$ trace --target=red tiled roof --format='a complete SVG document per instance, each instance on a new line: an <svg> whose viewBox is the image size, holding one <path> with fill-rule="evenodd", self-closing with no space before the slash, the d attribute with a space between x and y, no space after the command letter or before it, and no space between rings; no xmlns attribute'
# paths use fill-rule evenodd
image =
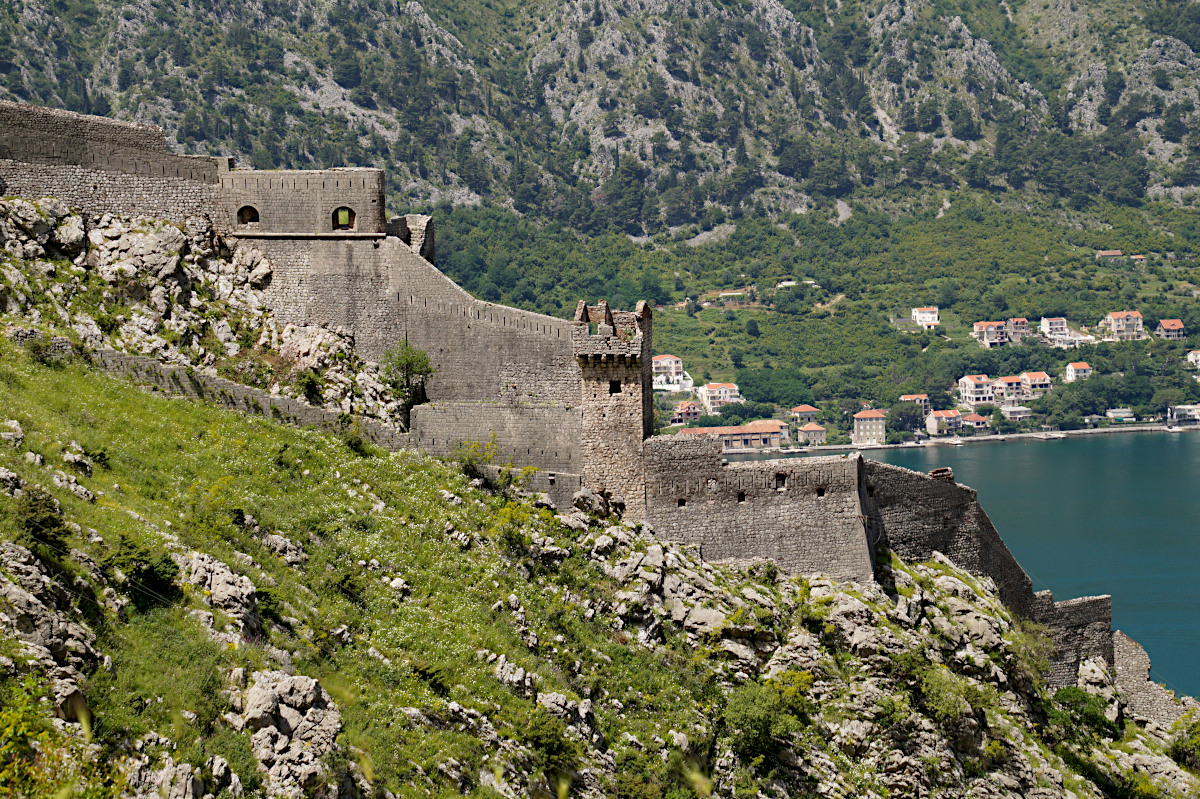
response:
<svg viewBox="0 0 1200 799"><path fill-rule="evenodd" d="M1020 377L1016 376L1005 376L997 378L994 382L1002 382L1008 384L1014 383L1018 383L1022 382Z"/></svg>
<svg viewBox="0 0 1200 799"><path fill-rule="evenodd" d="M951 409L953 410L938 410L932 411L931 415L937 418L952 418L961 416L960 411Z"/></svg>
<svg viewBox="0 0 1200 799"><path fill-rule="evenodd" d="M1108 317L1114 319L1129 316L1141 319L1143 315L1138 311L1117 311L1108 313Z"/></svg>
<svg viewBox="0 0 1200 799"><path fill-rule="evenodd" d="M778 432L785 424L776 420L756 420L740 426L706 427L685 428L679 431L681 434L698 435L727 435L750 434L774 431Z"/></svg>
<svg viewBox="0 0 1200 799"><path fill-rule="evenodd" d="M737 388L736 384L732 383L710 383L705 385L705 388L708 389L731 388L736 390Z"/></svg>
<svg viewBox="0 0 1200 799"><path fill-rule="evenodd" d="M937 307L930 306L928 307L920 307L912 309L918 311L926 311L924 312L933 311L938 311Z"/></svg>
<svg viewBox="0 0 1200 799"><path fill-rule="evenodd" d="M675 407L675 411L678 412L686 411L694 409L699 410L699 406L695 402L689 401L685 401L678 403Z"/></svg>
<svg viewBox="0 0 1200 799"><path fill-rule="evenodd" d="M802 431L809 432L824 432L825 428L820 425L814 422L810 422L798 429Z"/></svg>
<svg viewBox="0 0 1200 799"><path fill-rule="evenodd" d="M988 418L978 414L979 413L972 413L962 418L964 421L977 422L985 422L989 421Z"/></svg>
<svg viewBox="0 0 1200 799"><path fill-rule="evenodd" d="M1031 380L1049 380L1050 378L1048 374L1044 372L1039 371L1037 372L1027 372L1023 373L1022 377L1026 377Z"/></svg>
<svg viewBox="0 0 1200 799"><path fill-rule="evenodd" d="M994 321L980 321L973 324L974 330L981 330L994 327L1004 327L1006 322Z"/></svg>
<svg viewBox="0 0 1200 799"><path fill-rule="evenodd" d="M807 404L802 404L791 409L792 412L802 413L805 412L819 412L819 409L811 405Z"/></svg>
<svg viewBox="0 0 1200 799"><path fill-rule="evenodd" d="M1096 257L1114 257L1123 255L1121 250L1101 250L1096 253Z"/></svg>
<svg viewBox="0 0 1200 799"><path fill-rule="evenodd" d="M1089 369L1091 368L1089 364L1085 362L1073 362L1067 365L1076 370L1085 369Z"/></svg>
<svg viewBox="0 0 1200 799"><path fill-rule="evenodd" d="M1028 319L1023 317L1015 317L1008 320L1010 322L1021 322L1028 323Z"/></svg>
<svg viewBox="0 0 1200 799"><path fill-rule="evenodd" d="M681 361L680 357L669 354L662 354L653 356L652 361L657 361L670 359L674 360Z"/></svg>
<svg viewBox="0 0 1200 799"><path fill-rule="evenodd" d="M915 399L928 399L928 395L923 393L921 394L911 394L901 395L900 400L905 401Z"/></svg>
<svg viewBox="0 0 1200 799"><path fill-rule="evenodd" d="M977 375L966 375L964 379L968 379L977 384L985 384L991 382L986 374L981 374Z"/></svg>
<svg viewBox="0 0 1200 799"><path fill-rule="evenodd" d="M855 414L853 418L858 419L884 419L888 415L884 411L876 409L872 409L870 410L865 410Z"/></svg>
<svg viewBox="0 0 1200 799"><path fill-rule="evenodd" d="M1162 328L1169 330L1183 330L1183 324L1180 319L1162 319L1159 323Z"/></svg>

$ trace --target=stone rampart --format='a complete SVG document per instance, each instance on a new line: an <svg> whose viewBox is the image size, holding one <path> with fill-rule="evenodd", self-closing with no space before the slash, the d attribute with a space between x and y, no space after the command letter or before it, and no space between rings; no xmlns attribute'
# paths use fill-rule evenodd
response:
<svg viewBox="0 0 1200 799"><path fill-rule="evenodd" d="M1032 620L1049 627L1056 651L1052 658L1048 681L1051 686L1060 687L1075 685L1080 663L1087 658L1100 657L1111 669L1114 665L1114 655L1111 622L1112 596L1095 596L1055 602L1050 591L1041 591L1035 595L1032 613Z"/></svg>
<svg viewBox="0 0 1200 799"><path fill-rule="evenodd" d="M353 232L384 233L387 226L383 170L370 168L348 168L324 170L237 170L224 172L219 178L228 228L239 233L328 233L334 231L334 211L340 208L348 208L353 214ZM252 217L239 218L239 211L253 209Z"/></svg>
<svg viewBox="0 0 1200 799"><path fill-rule="evenodd" d="M934 551L942 552L961 568L993 578L1006 605L1024 617L1031 616L1033 600L1032 581L1012 555L979 503L974 490L956 483L888 464L865 461L864 507L875 535L882 536L890 548L906 560L919 561L930 559Z"/></svg>
<svg viewBox="0 0 1200 799"><path fill-rule="evenodd" d="M1116 684L1127 704L1127 714L1135 720L1144 724L1156 725L1163 731L1167 730L1188 712L1200 711L1200 703L1190 697L1176 698L1174 693L1150 679L1151 661L1144 649L1133 639L1119 630L1112 633L1112 643L1114 654Z"/></svg>
<svg viewBox="0 0 1200 799"><path fill-rule="evenodd" d="M659 535L672 540L699 544L705 558L716 560L768 558L791 570L869 581L874 570L858 494L860 456L842 456L723 464L719 439L712 437L678 438L664 435L645 441L647 518Z"/></svg>

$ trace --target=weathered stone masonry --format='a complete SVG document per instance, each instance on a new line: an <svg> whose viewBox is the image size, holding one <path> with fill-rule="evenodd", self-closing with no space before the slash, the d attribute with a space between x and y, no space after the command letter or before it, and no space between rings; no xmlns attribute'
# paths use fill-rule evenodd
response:
<svg viewBox="0 0 1200 799"><path fill-rule="evenodd" d="M533 486L564 506L583 484L624 504L629 517L647 521L665 538L699 543L710 559L772 558L786 568L860 580L872 579L875 549L882 541L906 559L926 559L939 550L966 569L994 578L1004 600L1017 614L1049 624L1059 647L1052 684L1072 684L1081 659L1098 655L1111 665L1145 718L1166 719L1179 708L1160 692L1141 688L1147 677L1137 644L1111 632L1111 599L1101 596L1055 603L1048 593L1036 594L969 487L853 456L726 464L717 441L652 436L651 366L652 311L644 302L632 313L581 303L572 322L476 300L436 269L432 220L414 215L386 218L381 170L262 171L234 169L232 159L178 156L168 152L160 129L0 101L0 194L58 197L90 214L145 215L177 221L203 216L240 246L252 246L266 254L274 269L264 299L279 323L331 325L352 334L359 354L374 360L402 339L429 353L438 371L427 386L430 403L414 409L409 434L370 429L370 436L386 446L415 446L435 454L450 456L461 442L493 440L501 461L538 467ZM109 353L99 360L109 368L188 393L216 389L224 404L253 410L273 406L277 413L326 426L330 420L292 400L265 397L243 387L190 382L173 370Z"/></svg>

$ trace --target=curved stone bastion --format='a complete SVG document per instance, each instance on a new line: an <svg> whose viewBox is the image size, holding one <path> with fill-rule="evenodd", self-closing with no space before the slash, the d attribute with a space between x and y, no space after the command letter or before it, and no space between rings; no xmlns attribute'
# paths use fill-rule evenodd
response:
<svg viewBox="0 0 1200 799"><path fill-rule="evenodd" d="M372 169L262 171L236 168L233 159L174 155L157 128L0 101L0 194L60 198L92 219L106 213L155 217L183 224L188 218L205 217L233 248L252 245L272 263L270 282L262 290L265 305L280 324L323 324L350 332L360 355L374 360L403 339L428 353L437 371L427 385L428 403L413 409L410 430L393 435L377 430L376 440L448 457L460 443L493 441L499 461L538 468L531 485L562 508L585 486L668 539L696 543L709 560L769 558L788 570L862 581L874 579L876 555L887 546L907 560L927 560L940 553L962 568L993 580L1013 613L1049 625L1058 648L1050 677L1054 686L1074 685L1082 660L1100 656L1114 671L1136 718L1167 725L1184 710L1165 690L1148 680L1148 659L1134 641L1111 630L1111 599L1106 596L1055 602L1048 592L1036 593L970 489L944 474L935 477L849 455L727 464L716 438L653 436L651 378L653 311L644 301L631 312L580 302L573 319L560 319L477 300L436 269L433 221L420 215L386 217L383 171ZM168 368L148 358L108 355L97 363L144 379L161 371L160 386L184 385ZM238 407L277 407L280 399L225 387L208 396L235 397ZM302 420L313 415L288 407L287 416Z"/></svg>

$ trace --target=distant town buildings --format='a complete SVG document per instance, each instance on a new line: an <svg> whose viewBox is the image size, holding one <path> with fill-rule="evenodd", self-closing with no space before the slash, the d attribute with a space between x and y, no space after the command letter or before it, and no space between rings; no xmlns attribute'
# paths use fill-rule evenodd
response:
<svg viewBox="0 0 1200 799"><path fill-rule="evenodd" d="M923 415L928 415L931 409L928 394L908 394L899 396L900 402L907 402L919 405L921 407Z"/></svg>
<svg viewBox="0 0 1200 799"><path fill-rule="evenodd" d="M1027 318L1015 317L1004 321L983 321L974 323L971 335L986 349L1009 344L1019 344L1026 337L1032 333Z"/></svg>
<svg viewBox="0 0 1200 799"><path fill-rule="evenodd" d="M994 398L1002 403L1012 400L1014 402L1023 395L1023 387L1021 378L1018 376L1004 376L996 379L992 381L992 388Z"/></svg>
<svg viewBox="0 0 1200 799"><path fill-rule="evenodd" d="M653 389L663 391L689 391L694 386L691 377L684 371L682 359L670 354L662 354L652 357L652 373Z"/></svg>
<svg viewBox="0 0 1200 799"><path fill-rule="evenodd" d="M771 419L754 421L738 426L684 428L679 431L679 435L714 435L720 438L724 451L731 451L764 448L778 448L781 444L790 440L787 424L778 420Z"/></svg>
<svg viewBox="0 0 1200 799"><path fill-rule="evenodd" d="M1172 427L1177 426L1192 426L1200 424L1200 405L1191 404L1185 405L1168 406L1167 411L1167 425Z"/></svg>
<svg viewBox="0 0 1200 799"><path fill-rule="evenodd" d="M686 424L699 418L703 413L701 407L694 402L690 401L684 401L677 404L674 409L670 422L673 425Z"/></svg>
<svg viewBox="0 0 1200 799"><path fill-rule="evenodd" d="M707 383L696 390L698 400L707 414L714 415L718 413L720 409L726 405L743 401L737 385L733 383Z"/></svg>
<svg viewBox="0 0 1200 799"><path fill-rule="evenodd" d="M825 443L827 434L825 428L814 422L809 422L798 429L797 441L801 443L807 443L813 445L821 445Z"/></svg>
<svg viewBox="0 0 1200 799"><path fill-rule="evenodd" d="M792 418L798 422L810 422L815 421L819 413L819 409L809 404L802 404L791 409L790 413Z"/></svg>
<svg viewBox="0 0 1200 799"><path fill-rule="evenodd" d="M959 432L963 425L963 418L959 410L934 410L926 418L926 430L931 435L936 435Z"/></svg>
<svg viewBox="0 0 1200 799"><path fill-rule="evenodd" d="M1092 369L1088 363L1084 362L1072 362L1067 365L1064 375L1064 382L1068 383L1086 379L1092 375Z"/></svg>
<svg viewBox="0 0 1200 799"><path fill-rule="evenodd" d="M1172 340L1182 340L1186 337L1183 322L1179 319L1161 319L1154 332L1155 336L1161 339Z"/></svg>
<svg viewBox="0 0 1200 799"><path fill-rule="evenodd" d="M991 423L990 419L977 413L972 413L962 417L962 427L970 427L977 431L981 429L985 429L990 427Z"/></svg>
<svg viewBox="0 0 1200 799"><path fill-rule="evenodd" d="M1043 317L1040 321L1039 328L1040 332L1048 338L1065 336L1068 332L1067 320L1062 317Z"/></svg>
<svg viewBox="0 0 1200 799"><path fill-rule="evenodd" d="M1129 422L1136 421L1136 417L1130 408L1111 408L1106 410L1105 417L1109 419L1124 422Z"/></svg>
<svg viewBox="0 0 1200 799"><path fill-rule="evenodd" d="M968 375L958 379L958 390L961 403L973 410L977 409L980 405L991 404L995 403L995 397L992 382L986 374Z"/></svg>
<svg viewBox="0 0 1200 799"><path fill-rule="evenodd" d="M856 445L878 445L886 442L886 434L885 423L887 415L885 411L872 409L856 413L853 418L854 422L852 437L852 443Z"/></svg>
<svg viewBox="0 0 1200 799"><path fill-rule="evenodd" d="M916 324L927 330L932 330L940 325L940 313L938 308L934 306L914 308L911 311L911 321Z"/></svg>
<svg viewBox="0 0 1200 799"><path fill-rule="evenodd" d="M1025 421L1031 418L1032 414L1032 410L1028 407L1020 405L1004 405L999 409L1002 416L1007 420L1016 422Z"/></svg>
<svg viewBox="0 0 1200 799"><path fill-rule="evenodd" d="M1145 332L1142 314L1138 311L1126 311L1111 312L1096 326L1105 333L1104 340L1109 341L1119 341L1138 340L1148 338Z"/></svg>

